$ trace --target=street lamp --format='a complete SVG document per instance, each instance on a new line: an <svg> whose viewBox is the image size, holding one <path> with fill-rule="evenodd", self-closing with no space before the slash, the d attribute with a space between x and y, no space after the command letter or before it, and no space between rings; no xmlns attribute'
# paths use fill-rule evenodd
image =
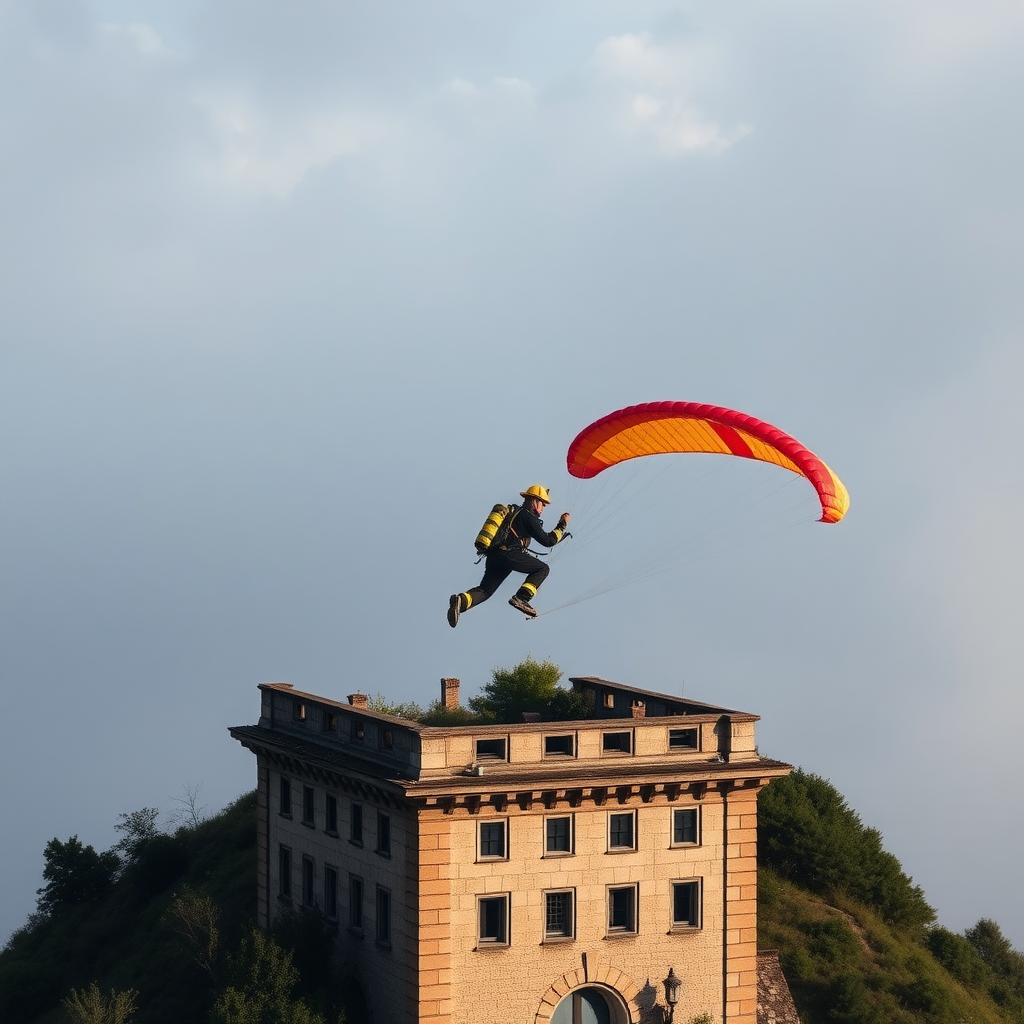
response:
<svg viewBox="0 0 1024 1024"><path fill-rule="evenodd" d="M670 967L668 975L663 982L668 1010L667 1022L670 1024L673 1020L675 1008L679 998L679 991L682 985L681 979L674 974L674 969Z"/></svg>

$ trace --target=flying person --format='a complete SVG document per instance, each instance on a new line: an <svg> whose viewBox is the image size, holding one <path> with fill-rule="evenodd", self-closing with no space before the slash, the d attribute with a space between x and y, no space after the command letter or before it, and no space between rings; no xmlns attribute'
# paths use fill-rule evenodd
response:
<svg viewBox="0 0 1024 1024"><path fill-rule="evenodd" d="M549 566L527 549L533 540L546 547L553 547L565 537L570 514L563 511L554 530L546 532L539 516L550 502L549 489L535 484L519 494L524 500L521 507L511 506L485 555L485 572L479 585L463 593L451 595L447 615L448 624L453 628L457 626L460 614L490 598L512 572L522 573L527 576L508 603L529 618L535 618L539 612L529 603L549 573Z"/></svg>

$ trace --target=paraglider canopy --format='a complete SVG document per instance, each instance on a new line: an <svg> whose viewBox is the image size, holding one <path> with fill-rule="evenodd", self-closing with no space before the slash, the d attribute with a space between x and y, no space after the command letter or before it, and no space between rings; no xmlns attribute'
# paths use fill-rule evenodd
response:
<svg viewBox="0 0 1024 1024"><path fill-rule="evenodd" d="M841 520L849 507L849 495L844 485L825 463L791 436L771 425L741 412L711 405L686 402L655 402L628 407L603 417L582 430L570 445L567 456L568 472L575 477L585 479L593 477L610 467L627 460L650 455L674 453L699 453L731 455L774 464L805 477L816 489L822 508L821 522L835 523Z"/></svg>

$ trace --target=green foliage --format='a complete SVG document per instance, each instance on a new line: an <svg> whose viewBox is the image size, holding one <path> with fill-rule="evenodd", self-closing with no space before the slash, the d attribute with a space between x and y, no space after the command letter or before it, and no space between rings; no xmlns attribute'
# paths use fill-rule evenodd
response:
<svg viewBox="0 0 1024 1024"><path fill-rule="evenodd" d="M213 981L217 982L217 969L220 944L219 909L211 896L199 892L186 883L174 897L170 907L164 916L164 922L182 941L196 963Z"/></svg>
<svg viewBox="0 0 1024 1024"><path fill-rule="evenodd" d="M294 966L292 954L281 947L274 939L252 927L243 938L238 953L230 959L232 980L215 1002L210 1018L212 1024L325 1024L325 1018L315 1012L301 999L294 998L292 994L299 981L299 970Z"/></svg>
<svg viewBox="0 0 1024 1024"><path fill-rule="evenodd" d="M475 724L480 721L479 715L464 707L446 708L441 700L434 700L418 720L425 725L442 727Z"/></svg>
<svg viewBox="0 0 1024 1024"><path fill-rule="evenodd" d="M552 720L556 711L560 719L586 717L576 712L586 707L585 702L571 691L561 689L557 686L561 675L559 667L549 660L538 662L530 656L511 669L494 668L491 680L479 695L470 699L469 706L483 722L506 723L522 722L524 713L537 713L547 720Z"/></svg>
<svg viewBox="0 0 1024 1024"><path fill-rule="evenodd" d="M381 713L413 721L420 721L424 713L422 708L416 703L411 701L403 702L390 702L384 694L379 693L368 701L366 706L371 710Z"/></svg>
<svg viewBox="0 0 1024 1024"><path fill-rule="evenodd" d="M826 898L844 893L868 905L890 923L909 928L926 926L934 919L935 912L927 903L922 892L903 871L897 859L882 849L880 832L864 826L836 789L824 779L797 769L788 777L776 780L760 794L758 803L760 864Z"/></svg>
<svg viewBox="0 0 1024 1024"><path fill-rule="evenodd" d="M111 990L108 996L103 996L96 982L92 982L87 990L74 990L61 1002L74 1024L128 1024L136 1009L136 1001L138 994L135 990L118 991Z"/></svg>
<svg viewBox="0 0 1024 1024"><path fill-rule="evenodd" d="M159 809L147 807L136 811L119 815L119 822L113 827L123 835L113 848L122 855L127 864L131 864L137 861L147 845L153 841L159 833L156 824Z"/></svg>
<svg viewBox="0 0 1024 1024"><path fill-rule="evenodd" d="M580 721L586 719L590 716L590 708L583 694L573 689L557 688L548 703L548 719L552 721Z"/></svg>
<svg viewBox="0 0 1024 1024"><path fill-rule="evenodd" d="M116 853L109 851L99 855L91 845L85 847L75 834L64 843L55 837L48 842L44 850L44 865L43 876L47 884L37 891L37 906L40 913L51 914L59 908L80 903L97 898L110 888L120 863Z"/></svg>

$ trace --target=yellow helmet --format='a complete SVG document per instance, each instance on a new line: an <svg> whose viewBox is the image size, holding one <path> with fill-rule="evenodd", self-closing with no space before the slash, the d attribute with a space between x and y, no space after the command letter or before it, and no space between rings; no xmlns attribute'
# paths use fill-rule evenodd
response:
<svg viewBox="0 0 1024 1024"><path fill-rule="evenodd" d="M535 484L530 486L527 490L519 493L523 498L536 498L546 505L550 503L549 490L543 486Z"/></svg>

